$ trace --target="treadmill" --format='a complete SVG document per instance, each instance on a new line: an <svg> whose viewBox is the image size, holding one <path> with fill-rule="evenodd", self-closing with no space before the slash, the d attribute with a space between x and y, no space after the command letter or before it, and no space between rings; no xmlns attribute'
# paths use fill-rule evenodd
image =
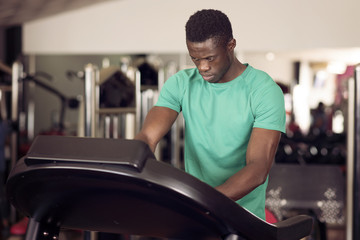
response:
<svg viewBox="0 0 360 240"><path fill-rule="evenodd" d="M274 224L270 224L257 217L212 187L183 171L163 162L157 161L148 146L142 141L113 139L58 136L37 136L26 156L20 159L10 173L6 185L6 190L9 201L19 212L30 219L24 240L58 239L60 229L71 229L143 236L164 239L188 239L261 240L298 240L311 234L313 221L310 216L302 215L292 217Z"/></svg>

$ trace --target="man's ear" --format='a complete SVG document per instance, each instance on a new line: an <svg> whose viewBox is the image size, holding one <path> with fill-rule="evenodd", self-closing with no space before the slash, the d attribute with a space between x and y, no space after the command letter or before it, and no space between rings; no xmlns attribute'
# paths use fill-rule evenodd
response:
<svg viewBox="0 0 360 240"><path fill-rule="evenodd" d="M232 39L228 42L227 48L228 46L228 51L231 51L235 49L236 45L236 41L234 38Z"/></svg>

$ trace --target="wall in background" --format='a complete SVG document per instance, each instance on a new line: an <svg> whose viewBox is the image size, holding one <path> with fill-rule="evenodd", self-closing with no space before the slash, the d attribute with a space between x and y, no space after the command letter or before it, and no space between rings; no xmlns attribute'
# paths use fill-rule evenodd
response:
<svg viewBox="0 0 360 240"><path fill-rule="evenodd" d="M357 11L360 7L360 1L348 0L342 1L328 0L320 0L316 1L306 0L298 2L283 0L268 1L264 0L249 1L227 0L222 1L212 0L200 0L196 1L184 0L180 2L164 0L115 0L94 5L77 10L63 13L23 24L23 50L26 55L35 56L36 62L32 63L36 70L42 70L54 75L57 82L52 83L57 89L67 91L69 95L73 95L72 90L82 91L81 86L68 90L70 82L63 77L64 69L73 68L81 69L89 62L101 65L94 57L101 60L102 56L143 54L164 55L170 55L177 59L187 59L187 52L185 44L184 26L189 16L199 9L208 8L214 8L224 11L229 17L233 25L234 36L237 40L236 50L240 60L265 71L277 81L289 85L299 80L294 77L293 63L304 61L308 62L315 61L325 62L335 60L348 64L353 64L360 61L360 41L360 32L355 31L358 22ZM56 102L46 102L46 106L55 110L49 109L38 115L39 120L37 129L49 128L52 116L51 112L57 111ZM38 94L38 105L44 104L43 99L48 99L42 94ZM272 59L266 58L270 51L274 54ZM192 62L186 61L188 67ZM61 59L66 56L68 60Z"/></svg>
<svg viewBox="0 0 360 240"><path fill-rule="evenodd" d="M229 17L233 24L234 34L238 44L237 49L243 51L268 51L309 49L320 48L346 48L359 46L360 32L356 31L358 23L358 9L360 9L360 1L350 0L341 1L331 0L320 0L316 1L308 0L299 1L277 0L273 1L263 0L250 1L228 0L219 1L215 0L200 0L196 1L188 0L179 1L157 0L117 0L94 5L81 9L56 15L24 24L24 53L29 54L80 54L169 53L186 52L186 47L184 41L184 25L190 15L199 9L208 8L214 8L224 11Z"/></svg>

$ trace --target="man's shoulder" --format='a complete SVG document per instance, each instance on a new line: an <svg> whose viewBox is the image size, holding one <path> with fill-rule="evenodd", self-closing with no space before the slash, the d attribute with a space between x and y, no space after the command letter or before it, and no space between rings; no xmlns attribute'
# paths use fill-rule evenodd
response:
<svg viewBox="0 0 360 240"><path fill-rule="evenodd" d="M248 72L246 75L245 80L248 86L249 87L254 90L257 89L265 89L271 87L276 87L277 85L276 83L270 75L264 71L250 66L248 66Z"/></svg>
<svg viewBox="0 0 360 240"><path fill-rule="evenodd" d="M273 81L272 77L269 74L262 70L256 68L249 65L247 67L248 72L246 76L249 80L254 81L266 81L271 80Z"/></svg>
<svg viewBox="0 0 360 240"><path fill-rule="evenodd" d="M190 83L198 79L199 77L199 75L196 68L186 68L188 69L184 69L180 70L169 78L166 82L165 84L170 85L175 85L178 87L184 88L188 87Z"/></svg>
<svg viewBox="0 0 360 240"><path fill-rule="evenodd" d="M196 77L197 73L197 69L195 68L188 68L180 70L173 76L177 76L175 77L186 80L189 80L195 77Z"/></svg>

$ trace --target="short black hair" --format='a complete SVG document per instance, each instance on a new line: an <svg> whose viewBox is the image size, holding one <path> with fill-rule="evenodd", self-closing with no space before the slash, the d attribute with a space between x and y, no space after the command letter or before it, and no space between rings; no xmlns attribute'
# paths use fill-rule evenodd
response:
<svg viewBox="0 0 360 240"><path fill-rule="evenodd" d="M224 13L218 10L210 9L204 9L194 13L189 19L186 24L185 28L186 32L186 40L193 42L202 42L207 40L211 38L215 38L219 43L226 45L233 37L232 31L232 27L229 19Z"/></svg>

